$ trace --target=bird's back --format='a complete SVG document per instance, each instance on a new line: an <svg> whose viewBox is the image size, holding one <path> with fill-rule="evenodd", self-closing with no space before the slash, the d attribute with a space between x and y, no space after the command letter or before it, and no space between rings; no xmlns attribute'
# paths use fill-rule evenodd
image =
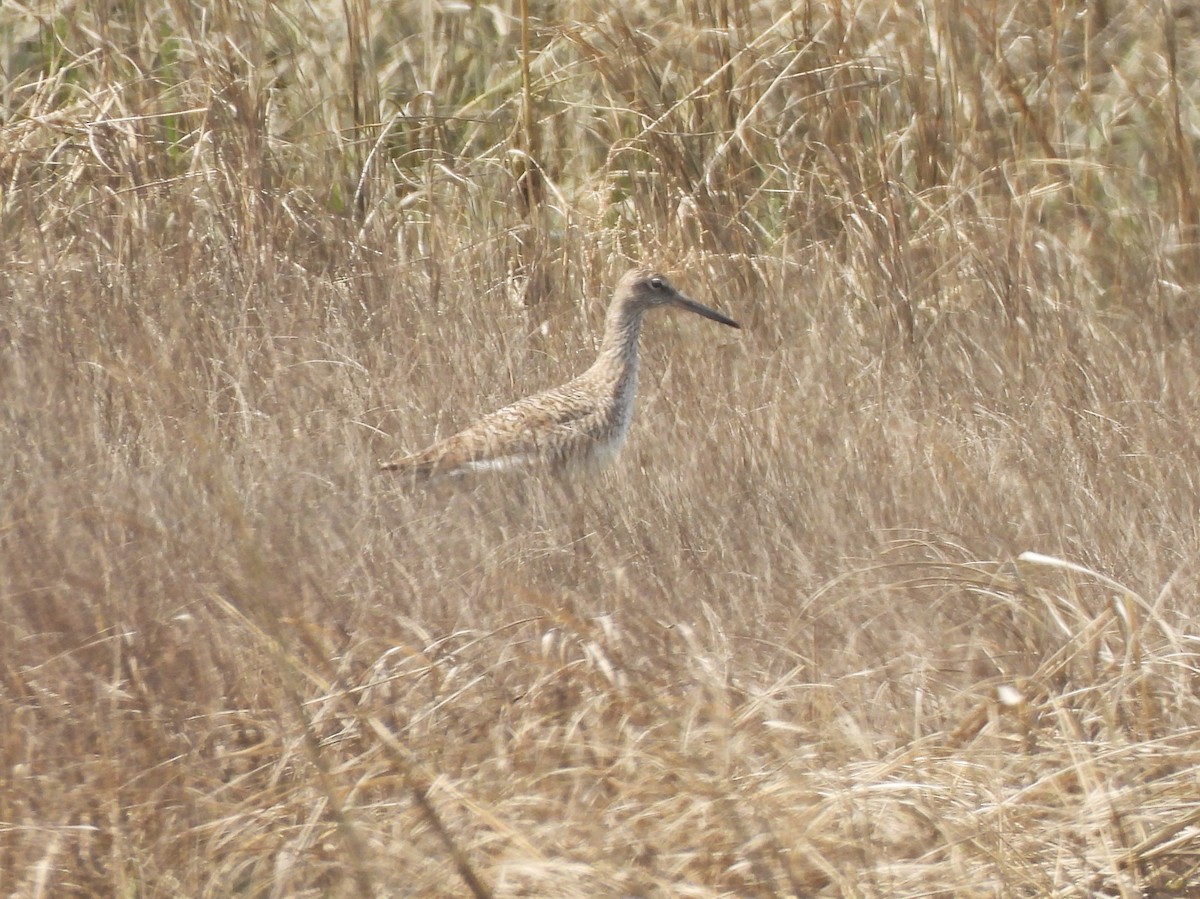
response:
<svg viewBox="0 0 1200 899"><path fill-rule="evenodd" d="M420 480L484 470L494 471L543 466L551 469L602 460L596 456L611 455L619 446L628 422L614 407L611 390L589 371L564 385L519 400L485 416L457 434L418 453L387 464L385 468L415 475Z"/></svg>

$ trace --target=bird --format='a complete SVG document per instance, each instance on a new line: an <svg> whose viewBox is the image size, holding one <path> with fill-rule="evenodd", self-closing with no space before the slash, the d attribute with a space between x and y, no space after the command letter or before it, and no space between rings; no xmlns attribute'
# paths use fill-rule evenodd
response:
<svg viewBox="0 0 1200 899"><path fill-rule="evenodd" d="M692 312L732 328L741 329L736 321L678 291L663 273L647 269L632 269L620 278L606 315L604 331L597 359L587 370L565 384L528 396L482 417L465 429L419 452L381 463L381 470L407 475L418 482L430 482L477 472L522 471L539 468L559 472L580 467L599 467L611 461L622 447L631 423L637 381L639 336L645 314L655 308L677 308Z"/></svg>

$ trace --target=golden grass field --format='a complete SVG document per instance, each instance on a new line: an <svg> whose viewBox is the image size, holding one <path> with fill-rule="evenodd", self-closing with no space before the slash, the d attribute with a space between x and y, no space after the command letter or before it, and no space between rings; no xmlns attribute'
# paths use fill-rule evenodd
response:
<svg viewBox="0 0 1200 899"><path fill-rule="evenodd" d="M1200 4L1193 2L642 2L194 4L0 1L0 895L15 897L1145 897L1200 896L1200 314ZM661 266L685 292L739 320L741 333L689 315L648 318L638 408L626 450L596 479L502 478L417 488L377 471L378 460L425 445L509 400L568 378L590 364L611 286L634 263Z"/></svg>

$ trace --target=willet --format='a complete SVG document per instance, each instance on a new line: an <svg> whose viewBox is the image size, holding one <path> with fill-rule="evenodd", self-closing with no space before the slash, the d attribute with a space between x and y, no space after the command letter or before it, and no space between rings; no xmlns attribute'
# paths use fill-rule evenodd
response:
<svg viewBox="0 0 1200 899"><path fill-rule="evenodd" d="M632 416L637 376L639 335L645 312L658 307L682 308L734 328L741 328L735 321L677 291L663 274L645 270L632 270L621 277L606 316L605 329L598 357L590 368L566 384L527 397L485 416L460 432L419 452L381 464L383 470L403 472L419 480L429 480L476 471L495 471L541 467L551 469L604 464L614 457L625 440Z"/></svg>

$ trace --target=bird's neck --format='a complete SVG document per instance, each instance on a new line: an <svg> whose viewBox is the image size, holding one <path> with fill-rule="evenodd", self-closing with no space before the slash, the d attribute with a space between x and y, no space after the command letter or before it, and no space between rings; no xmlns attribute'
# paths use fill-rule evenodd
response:
<svg viewBox="0 0 1200 899"><path fill-rule="evenodd" d="M589 373L594 384L611 398L613 448L619 447L627 432L631 421L637 382L638 345L644 310L618 306L609 309L599 354Z"/></svg>
<svg viewBox="0 0 1200 899"><path fill-rule="evenodd" d="M636 375L639 337L645 310L618 306L609 310L599 353L593 369L616 382L635 381Z"/></svg>

